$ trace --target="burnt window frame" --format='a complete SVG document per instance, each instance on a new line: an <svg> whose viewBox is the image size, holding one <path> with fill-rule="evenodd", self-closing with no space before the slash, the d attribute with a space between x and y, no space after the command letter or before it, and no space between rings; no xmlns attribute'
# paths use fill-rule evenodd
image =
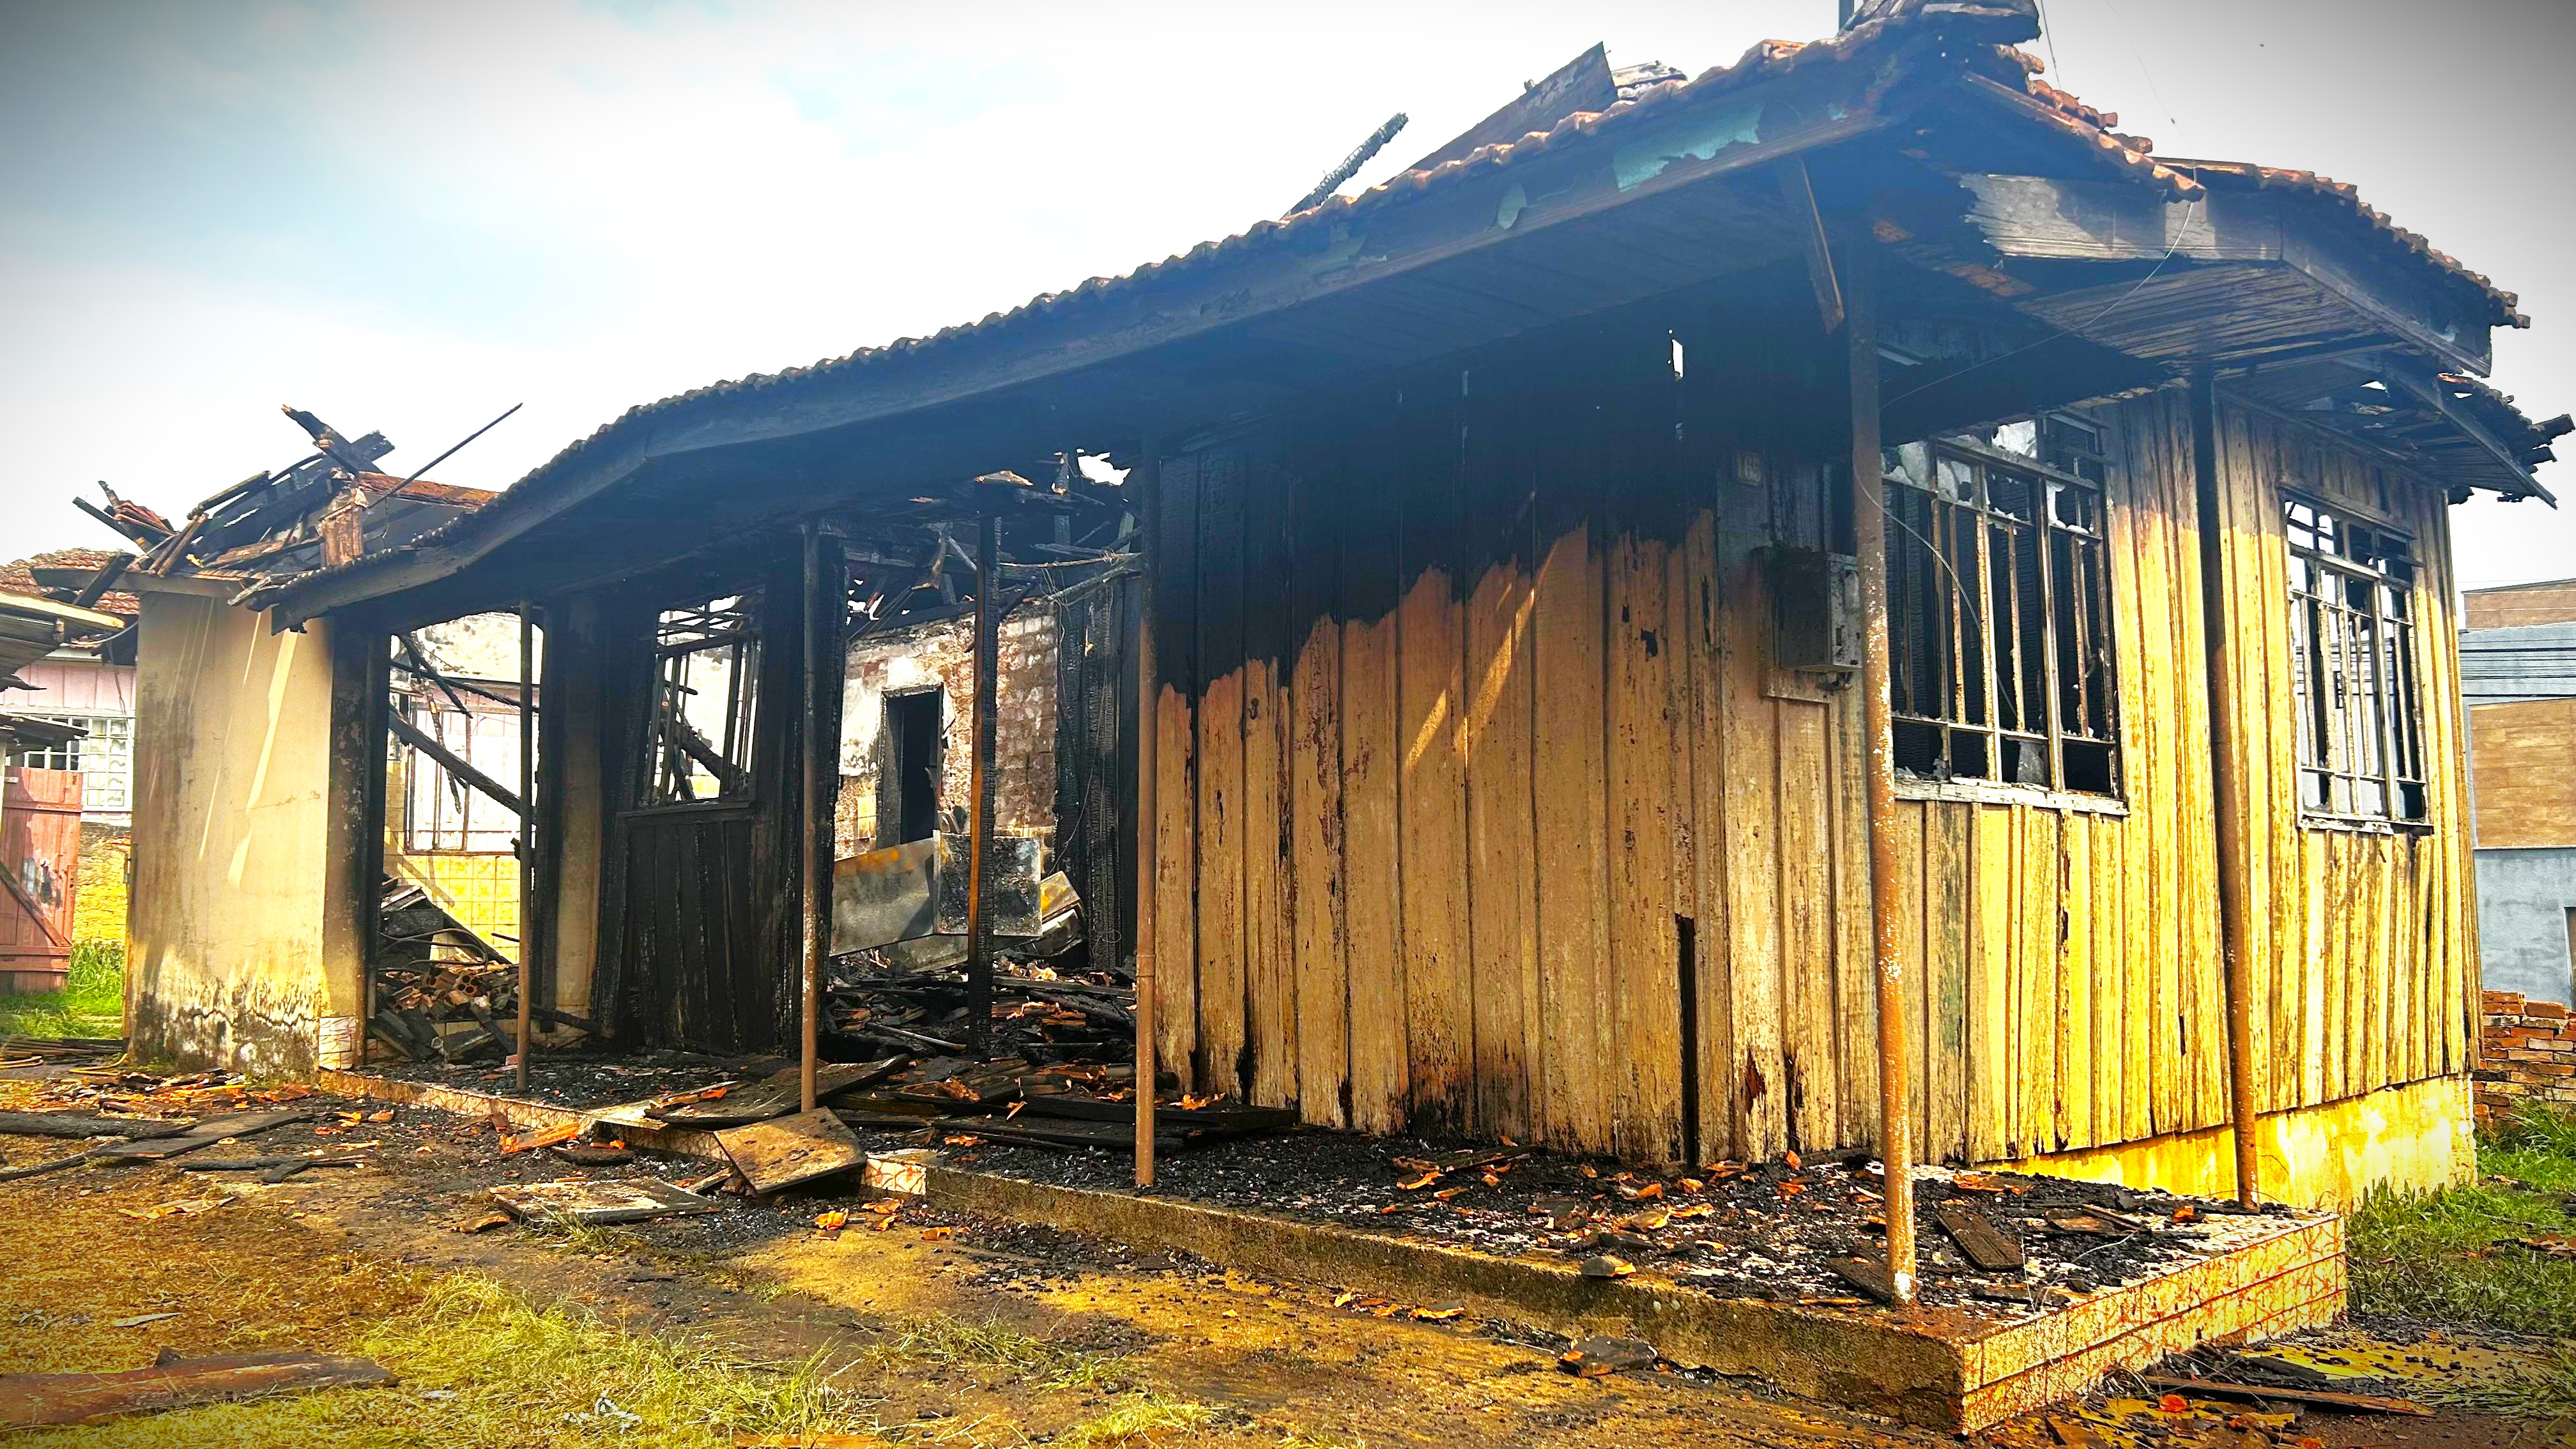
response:
<svg viewBox="0 0 2576 1449"><path fill-rule="evenodd" d="M762 599L758 589L747 588L656 613L649 693L644 722L643 757L636 778L636 811L647 812L752 804L760 699ZM692 725L684 699L704 691L691 681L695 660L720 655L726 659L723 707L712 736ZM705 752L687 749L688 735L695 735ZM730 768L721 769L705 756L710 753ZM700 793L701 783L713 781L713 791Z"/></svg>
<svg viewBox="0 0 2576 1449"><path fill-rule="evenodd" d="M2417 830L2431 826L2420 634L2414 595L2423 565L2412 532L2310 495L2285 488L2281 493L2291 695L2297 742L2294 788L2303 822ZM2366 683L2356 689L2354 664L2366 652L2370 666ZM2354 590L2367 589L2367 608L2357 606Z"/></svg>
<svg viewBox="0 0 2576 1449"><path fill-rule="evenodd" d="M2126 777L2109 527L2107 429L2088 419L2050 413L1996 427L1987 440L1949 435L1889 448L1885 460L1894 732L1900 783L1919 791L1999 792L2047 803L2117 808L2126 802ZM2003 631L1986 622L1998 593L2017 626ZM2003 555L2017 560L2009 579L1996 577L1992 561Z"/></svg>
<svg viewBox="0 0 2576 1449"><path fill-rule="evenodd" d="M515 813L472 787L413 745L399 744L404 782L403 825L399 853L411 857L489 857L515 855L522 824ZM443 706L426 697L415 697L403 706L407 722L492 779L515 782L521 775L519 726L514 709L476 710ZM421 818L426 796L429 818Z"/></svg>

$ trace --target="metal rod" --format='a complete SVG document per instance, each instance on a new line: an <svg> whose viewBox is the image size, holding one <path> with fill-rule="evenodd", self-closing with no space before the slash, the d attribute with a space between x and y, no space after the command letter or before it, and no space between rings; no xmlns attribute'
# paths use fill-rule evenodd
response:
<svg viewBox="0 0 2576 1449"><path fill-rule="evenodd" d="M837 645L837 634L822 617L822 539L818 524L809 520L802 525L802 712L800 736L803 763L801 878L802 936L800 1031L800 1109L812 1113L818 1105L819 1022L822 1012L825 916L828 910L829 862L823 849L820 822L830 820L830 806L822 799L824 750L821 735L821 671L826 630Z"/></svg>
<svg viewBox="0 0 2576 1449"><path fill-rule="evenodd" d="M536 812L524 805L520 812L519 893L517 957L517 1004L515 1038L516 1085L523 1091L529 1086L532 1054L533 960L536 948ZM520 722L521 784L520 801L532 804L535 792L535 715L531 706L535 688L533 611L524 601L519 607L520 639Z"/></svg>
<svg viewBox="0 0 2576 1449"><path fill-rule="evenodd" d="M1843 271L1851 413L1850 453L1856 555L1863 628L1862 694L1867 742L1866 795L1878 1031L1881 1150L1890 1289L1898 1304L1915 1301L1916 1250L1913 1206L1911 1095L1903 1005L1903 967L1892 724L1891 650L1876 318L1876 276L1868 241L1854 237L1846 246Z"/></svg>
<svg viewBox="0 0 2576 1449"><path fill-rule="evenodd" d="M1134 952L1135 1020L1135 1184L1140 1187L1152 1186L1155 1174L1155 1102L1158 1074L1155 950L1156 938L1158 690L1154 594L1158 566L1159 466L1155 441L1149 439L1136 472L1143 564L1136 593L1136 755L1138 775L1134 792L1135 872L1131 895L1135 905Z"/></svg>
<svg viewBox="0 0 2576 1449"><path fill-rule="evenodd" d="M1283 215L1293 215L1321 204L1406 126L1409 117L1401 111L1391 116L1366 138Z"/></svg>
<svg viewBox="0 0 2576 1449"><path fill-rule="evenodd" d="M987 897L994 840L995 749L997 736L998 628L1000 617L997 516L988 511L980 521L975 606L973 736L970 789L972 810L969 872L967 985L970 1041L980 1055L989 1045L993 996L993 970Z"/></svg>
<svg viewBox="0 0 2576 1449"><path fill-rule="evenodd" d="M426 463L420 469L403 479L377 501L383 501L399 495L411 484L420 480L429 470L450 457L519 410L524 404L518 403Z"/></svg>
<svg viewBox="0 0 2576 1449"><path fill-rule="evenodd" d="M2237 703L2225 582L2227 563L2218 471L2215 373L2206 364L2194 369L2189 384L2205 650L2219 906L2230 1069L2230 1107L2238 1204L2251 1209L2259 1199L2255 1065L2252 1037L2252 991L2244 832L2249 818L2248 782L2237 751L2234 726Z"/></svg>

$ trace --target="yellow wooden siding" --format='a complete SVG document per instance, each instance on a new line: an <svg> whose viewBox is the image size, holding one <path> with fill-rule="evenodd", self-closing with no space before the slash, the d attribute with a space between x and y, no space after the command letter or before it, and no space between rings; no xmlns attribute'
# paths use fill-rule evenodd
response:
<svg viewBox="0 0 2576 1449"><path fill-rule="evenodd" d="M1652 1160L1773 1155L1870 1143L1878 1117L1856 702L1779 675L1768 660L1770 489L1816 476L1766 454L1764 484L1737 482L1732 443L1678 444L1663 460L1686 482L1672 512L1632 506L1579 458L1480 437L1493 404L1425 425L1464 444L1464 465L1388 443L1403 467L1171 465L1165 480L1252 479L1255 519L1285 512L1290 568L1240 570L1284 612L1279 658L1257 644L1259 610L1243 615L1244 648L1200 646L1213 677L1161 693L1163 1043L1198 1088L1298 1103L1308 1121L1382 1130L1418 1120ZM2116 406L2108 533L2126 801L2110 810L1908 797L1898 815L1909 1046L1921 1143L1935 1158L1986 1161L2082 1149L2223 1123L2228 1081L2191 443L2181 395L2168 392ZM2295 812L2278 480L2390 514L2418 539L2427 750L2442 760L2457 732L2440 498L2267 416L2226 412L2227 570L2243 708L2235 736L2260 785L2249 850L2262 1102L2275 1111L2461 1069L2468 933L2455 775L2434 782L2434 830L2378 835L2305 826ZM1241 610L1204 593L1229 530L1191 513L1202 626ZM1413 510L1421 488L1470 546L1455 550ZM1339 448L1377 447L1388 429L1357 426Z"/></svg>

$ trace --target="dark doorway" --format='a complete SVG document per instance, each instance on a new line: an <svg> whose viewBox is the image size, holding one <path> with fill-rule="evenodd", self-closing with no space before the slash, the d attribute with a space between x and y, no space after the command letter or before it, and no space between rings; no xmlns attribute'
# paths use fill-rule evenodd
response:
<svg viewBox="0 0 2576 1449"><path fill-rule="evenodd" d="M938 830L939 780L943 750L943 695L937 690L887 696L884 707L889 744L886 757L894 776L893 797L896 833L892 844L908 843L930 837Z"/></svg>

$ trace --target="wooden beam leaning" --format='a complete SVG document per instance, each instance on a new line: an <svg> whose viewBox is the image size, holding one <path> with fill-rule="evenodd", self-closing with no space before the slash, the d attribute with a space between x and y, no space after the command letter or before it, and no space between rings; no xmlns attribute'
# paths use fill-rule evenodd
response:
<svg viewBox="0 0 2576 1449"><path fill-rule="evenodd" d="M2239 1205L2250 1209L2258 1202L2256 1131L2258 1110L2252 1025L2253 993L2247 910L2250 876L2243 832L2250 818L2249 780L2236 743L2237 697L2226 591L2228 563L2220 497L2215 373L2204 364L2194 369L2188 384L2204 631L2218 893L2236 1188Z"/></svg>
<svg viewBox="0 0 2576 1449"><path fill-rule="evenodd" d="M503 785L478 769L399 715L388 712L385 721L388 732L454 775L457 779L479 791L516 815L525 816L522 794Z"/></svg>
<svg viewBox="0 0 2576 1449"><path fill-rule="evenodd" d="M1804 156L1792 156L1779 167L1780 187L1797 225L1825 334L1830 335L1841 328L1845 319L1845 305L1824 222L1815 200L1810 173Z"/></svg>
<svg viewBox="0 0 2576 1449"><path fill-rule="evenodd" d="M1863 643L1862 695L1866 736L1865 795L1870 867L1883 1181L1889 1288L1896 1303L1914 1301L1916 1256L1912 1185L1912 1097L1905 1048L1902 933L1892 726L1891 650L1884 486L1881 459L1879 374L1874 259L1865 235L1853 234L1844 246L1844 291L1850 397L1850 464Z"/></svg>

